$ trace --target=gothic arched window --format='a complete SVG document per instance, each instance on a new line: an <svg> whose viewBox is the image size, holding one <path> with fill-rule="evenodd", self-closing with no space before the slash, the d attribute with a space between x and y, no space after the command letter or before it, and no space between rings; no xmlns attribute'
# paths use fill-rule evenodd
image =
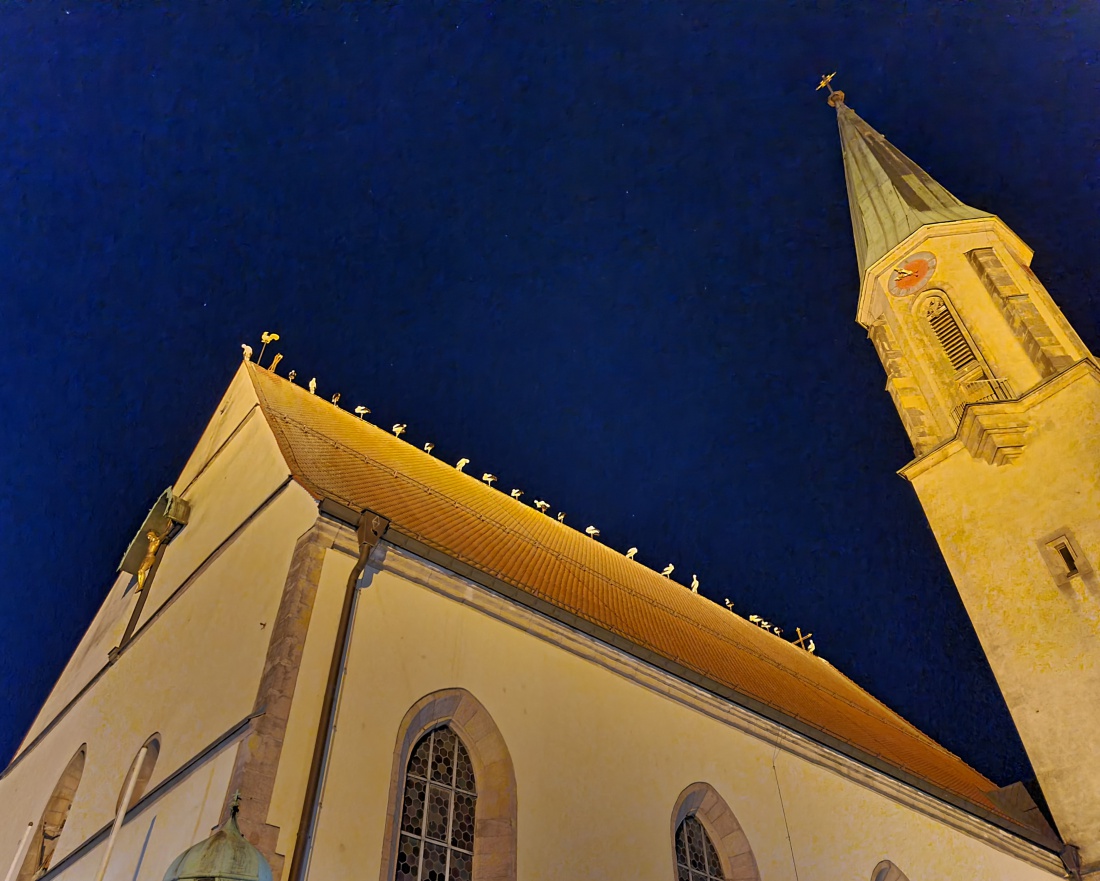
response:
<svg viewBox="0 0 1100 881"><path fill-rule="evenodd" d="M678 881L725 881L718 855L703 825L693 814L683 820L677 829L675 843Z"/></svg>
<svg viewBox="0 0 1100 881"><path fill-rule="evenodd" d="M67 820L84 769L87 747L84 743L70 761L56 784L33 836L16 881L29 881L43 877L49 870L60 837Z"/></svg>
<svg viewBox="0 0 1100 881"><path fill-rule="evenodd" d="M472 763L465 747L448 725L431 730L419 740L411 752L406 770L395 881L471 881L474 845L474 821L477 795Z"/></svg>

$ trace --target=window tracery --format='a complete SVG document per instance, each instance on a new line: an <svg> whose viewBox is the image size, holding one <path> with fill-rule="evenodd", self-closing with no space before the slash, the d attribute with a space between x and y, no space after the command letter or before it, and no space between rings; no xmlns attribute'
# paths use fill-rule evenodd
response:
<svg viewBox="0 0 1100 881"><path fill-rule="evenodd" d="M466 748L450 727L445 725L429 732L421 738L411 752L406 771L395 881L471 881L474 849L474 824L477 794L473 766Z"/></svg>
<svg viewBox="0 0 1100 881"><path fill-rule="evenodd" d="M677 881L725 881L717 851L700 821L693 815L688 815L680 824L676 834Z"/></svg>

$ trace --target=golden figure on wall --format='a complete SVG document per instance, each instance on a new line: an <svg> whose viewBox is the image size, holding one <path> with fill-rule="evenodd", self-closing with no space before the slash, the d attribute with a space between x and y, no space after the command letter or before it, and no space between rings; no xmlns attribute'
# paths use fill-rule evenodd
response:
<svg viewBox="0 0 1100 881"><path fill-rule="evenodd" d="M159 534L154 530L149 530L146 535L148 541L147 550L139 566L137 574L137 591L139 592L143 590L149 574L155 563L158 550L166 537L171 526L170 520L169 525L163 534Z"/></svg>

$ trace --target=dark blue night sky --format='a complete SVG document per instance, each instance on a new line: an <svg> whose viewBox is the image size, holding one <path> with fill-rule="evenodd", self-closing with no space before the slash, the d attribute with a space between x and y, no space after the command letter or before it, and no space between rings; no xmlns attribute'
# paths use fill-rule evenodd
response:
<svg viewBox="0 0 1100 881"><path fill-rule="evenodd" d="M72 1L0 8L0 317L7 416L0 425L0 754L11 755L112 582L116 563L153 500L177 475L240 360L240 344L276 329L286 368L373 410L378 425L407 421L409 438L548 500L577 526L594 523L612 548L640 547L639 560L699 575L704 594L785 626L813 629L820 655L1000 784L1031 776L1026 757L913 492L894 472L912 457L871 344L854 321L857 275L834 114L813 86L833 68L851 106L965 202L997 213L1036 250L1034 267L1088 345L1099 351L1100 6L1050 3L737 3L285 4L91 4Z"/></svg>

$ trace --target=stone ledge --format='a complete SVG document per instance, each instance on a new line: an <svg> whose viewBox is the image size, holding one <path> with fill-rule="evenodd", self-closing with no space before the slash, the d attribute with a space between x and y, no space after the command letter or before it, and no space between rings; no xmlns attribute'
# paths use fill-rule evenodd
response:
<svg viewBox="0 0 1100 881"><path fill-rule="evenodd" d="M966 407L959 428L957 436L973 457L997 466L1005 465L1023 454L1027 436L1031 433L1032 427L1018 402L998 402L985 404L971 404Z"/></svg>
<svg viewBox="0 0 1100 881"><path fill-rule="evenodd" d="M1076 362L1066 369L1050 377L1025 393L1017 401L995 402L966 405L957 434L911 461L897 472L901 477L912 482L933 467L966 448L977 458L983 458L978 447L972 448L964 442L964 433L968 427L968 420L975 418L977 413L988 413L1017 414L1018 424L1030 425L1025 415L1035 404L1045 401L1073 383L1087 379L1100 383L1100 364L1092 356ZM1004 447L1017 442L1003 435ZM1006 425L995 426L990 423L989 427L1005 431ZM1022 452L1023 443L1019 442L1015 457Z"/></svg>

